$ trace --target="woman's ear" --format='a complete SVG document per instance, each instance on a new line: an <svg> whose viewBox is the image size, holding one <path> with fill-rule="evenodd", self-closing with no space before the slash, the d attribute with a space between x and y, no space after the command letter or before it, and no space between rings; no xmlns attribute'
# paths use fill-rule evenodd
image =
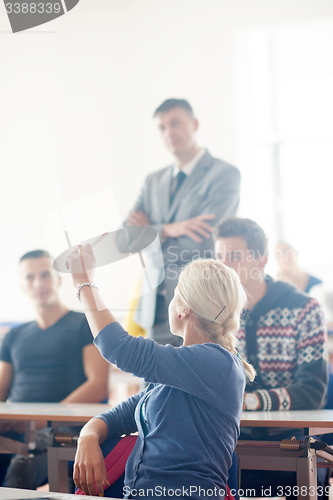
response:
<svg viewBox="0 0 333 500"><path fill-rule="evenodd" d="M185 308L182 312L181 310L181 314L182 318L185 318L189 316L191 312L191 309L187 308Z"/></svg>

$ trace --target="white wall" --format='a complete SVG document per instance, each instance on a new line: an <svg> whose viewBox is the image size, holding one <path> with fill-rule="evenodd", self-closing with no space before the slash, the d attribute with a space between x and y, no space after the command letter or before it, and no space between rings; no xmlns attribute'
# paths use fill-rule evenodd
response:
<svg viewBox="0 0 333 500"><path fill-rule="evenodd" d="M0 6L0 56L1 66L0 93L1 177L0 190L2 242L1 253L2 285L0 289L0 320L25 320L33 314L28 301L24 300L19 290L17 275L17 260L25 251L46 246L44 223L47 216L61 204L81 196L110 187L114 190L122 217L132 205L146 173L166 165L170 160L160 141L151 116L155 108L167 97L186 97L192 103L201 123L200 140L215 155L235 164L238 160L234 94L235 85L234 48L235 36L240 29L333 16L333 3L329 0L82 0L67 14L50 23L22 33L11 34L3 3Z"/></svg>

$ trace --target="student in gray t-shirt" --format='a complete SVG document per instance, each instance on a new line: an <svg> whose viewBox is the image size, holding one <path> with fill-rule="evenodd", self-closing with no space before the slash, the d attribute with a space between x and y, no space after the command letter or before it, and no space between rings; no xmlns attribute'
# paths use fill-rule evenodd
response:
<svg viewBox="0 0 333 500"><path fill-rule="evenodd" d="M33 302L36 312L36 320L17 327L6 334L0 349L0 401L23 402L60 402L64 403L81 402L100 402L107 397L108 371L108 364L101 356L92 342L92 335L85 317L82 313L70 311L61 303L58 292L61 280L59 276L53 268L50 256L47 251L37 250L25 254L20 261L21 287ZM46 452L31 458L15 455L10 464L3 485L9 487L33 489L47 482L47 469ZM0 424L0 433L15 439L23 439L24 428L21 421L16 423ZM45 432L46 422L40 422L37 441L40 450L46 451L47 439Z"/></svg>

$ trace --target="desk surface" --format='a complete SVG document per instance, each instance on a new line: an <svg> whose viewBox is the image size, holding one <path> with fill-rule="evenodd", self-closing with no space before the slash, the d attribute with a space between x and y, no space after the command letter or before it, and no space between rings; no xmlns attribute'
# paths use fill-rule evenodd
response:
<svg viewBox="0 0 333 500"><path fill-rule="evenodd" d="M12 419L21 420L41 420L86 422L93 417L112 408L110 405L102 404L88 404L78 403L72 404L46 403L8 403L0 402L0 420ZM274 411L270 412L254 411L243 412L241 419L241 426L258 427L292 427L297 428L312 427L329 429L333 430L333 410L304 410L300 411Z"/></svg>
<svg viewBox="0 0 333 500"><path fill-rule="evenodd" d="M93 417L112 408L112 407L106 404L96 404L74 403L70 404L48 403L10 403L0 402L0 420L43 420L75 422L86 422Z"/></svg>
<svg viewBox="0 0 333 500"><path fill-rule="evenodd" d="M248 411L242 413L241 422L241 426L256 427L277 427L300 428L307 428L311 429L310 434L320 434L333 432L333 410L301 410L299 411L273 411L269 412L259 411Z"/></svg>
<svg viewBox="0 0 333 500"><path fill-rule="evenodd" d="M79 495L75 495L64 493L56 493L50 492L29 490L10 488L6 488L0 487L0 500L20 500L31 499L50 498L56 500L87 500L87 496ZM100 497L94 496L88 496L89 500L100 500Z"/></svg>

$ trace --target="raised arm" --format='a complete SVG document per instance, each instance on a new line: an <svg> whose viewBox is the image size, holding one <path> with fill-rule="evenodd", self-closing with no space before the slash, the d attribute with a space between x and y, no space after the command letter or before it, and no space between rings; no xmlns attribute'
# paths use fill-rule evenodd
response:
<svg viewBox="0 0 333 500"><path fill-rule="evenodd" d="M217 385L234 385L234 370L240 361L234 356L217 344L197 344L175 348L171 345L163 346L158 344L152 340L141 337L132 337L123 329L103 303L98 291L93 287L85 285L81 289L81 298L92 333L96 338L95 343L104 357L110 362L115 364L124 371L132 373L143 378L148 382L166 385L179 389L202 399L215 407ZM69 258L69 267L72 271L73 281L76 286L82 283L93 282L93 275L92 271L85 272L79 271L83 263L86 269L93 270L93 256L91 247L88 245L84 246L79 246L77 251L73 252ZM215 370L207 370L207 364L218 367L223 366L224 376L216 381Z"/></svg>
<svg viewBox="0 0 333 500"><path fill-rule="evenodd" d="M86 315L93 337L96 337L101 330L110 323L116 322L116 320L103 301L99 293L95 288L89 286L85 286L81 288L79 297ZM71 272L74 286L77 288L80 284L93 282L94 278L94 270L95 260L91 245L79 245L76 250L71 253L67 260L66 266Z"/></svg>
<svg viewBox="0 0 333 500"><path fill-rule="evenodd" d="M8 362L4 361L0 361L0 401L6 401L9 394L12 381L13 371L12 364ZM14 427L17 424L13 422L9 422L5 423L0 423L0 435L8 431Z"/></svg>

